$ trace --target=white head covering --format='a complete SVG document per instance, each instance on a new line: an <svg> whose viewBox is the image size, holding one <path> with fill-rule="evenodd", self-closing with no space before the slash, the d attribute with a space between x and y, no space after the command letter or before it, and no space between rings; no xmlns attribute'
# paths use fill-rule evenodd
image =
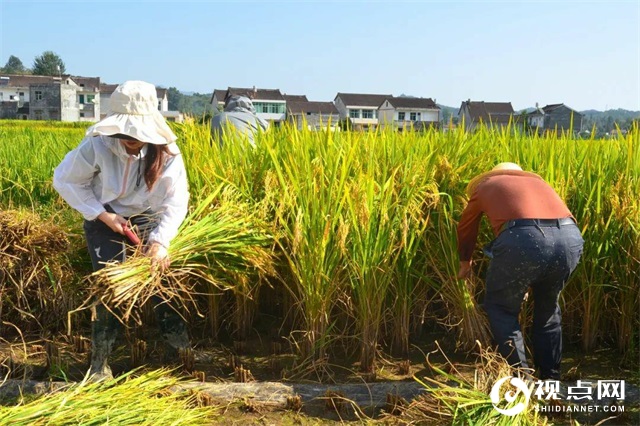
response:
<svg viewBox="0 0 640 426"><path fill-rule="evenodd" d="M171 130L159 110L155 85L142 81L126 81L118 86L110 97L110 111L106 117L88 129L86 134L91 136L100 135L111 136L117 134L124 134L142 142L160 145L170 144L176 141L177 137Z"/></svg>
<svg viewBox="0 0 640 426"><path fill-rule="evenodd" d="M505 162L497 164L495 167L493 167L492 171L505 170L515 170L522 171L522 169L518 164L511 162Z"/></svg>

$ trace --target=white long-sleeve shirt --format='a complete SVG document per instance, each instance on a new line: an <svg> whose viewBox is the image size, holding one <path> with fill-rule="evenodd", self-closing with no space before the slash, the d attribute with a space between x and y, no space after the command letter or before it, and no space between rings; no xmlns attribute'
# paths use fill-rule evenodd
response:
<svg viewBox="0 0 640 426"><path fill-rule="evenodd" d="M116 213L126 217L144 212L150 209L157 214L158 226L149 234L149 242L155 241L168 248L170 242L177 234L178 229L187 214L189 196L186 172L182 157L176 144L171 145L171 152L176 155L170 156L153 188L149 191L144 180L144 159L148 146L145 144L138 155L129 155L118 139L105 136L86 136L77 148L68 153L54 172L53 186L70 206L80 212L86 220L94 220L105 210L104 205L108 204Z"/></svg>

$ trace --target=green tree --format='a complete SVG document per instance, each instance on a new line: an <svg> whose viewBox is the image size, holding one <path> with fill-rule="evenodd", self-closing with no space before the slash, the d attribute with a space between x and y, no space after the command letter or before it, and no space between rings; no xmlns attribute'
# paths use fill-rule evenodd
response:
<svg viewBox="0 0 640 426"><path fill-rule="evenodd" d="M168 109L174 111L178 111L179 109L180 102L183 96L176 87L170 87L167 89L168 105Z"/></svg>
<svg viewBox="0 0 640 426"><path fill-rule="evenodd" d="M194 93L190 95L182 93L175 87L169 87L167 90L168 106L169 110L190 114L196 117L202 117L206 114L211 114L210 99L212 94L206 94Z"/></svg>
<svg viewBox="0 0 640 426"><path fill-rule="evenodd" d="M609 116L606 117L604 128L603 130L606 132L611 132L615 127L615 122L613 117L609 115Z"/></svg>
<svg viewBox="0 0 640 426"><path fill-rule="evenodd" d="M36 57L34 61L32 72L35 75L44 75L55 76L63 74L67 71L64 63L58 55L51 51L46 51L41 55Z"/></svg>
<svg viewBox="0 0 640 426"><path fill-rule="evenodd" d="M27 72L27 70L24 66L22 62L17 56L11 55L5 65L2 69L3 72L9 74L23 74Z"/></svg>

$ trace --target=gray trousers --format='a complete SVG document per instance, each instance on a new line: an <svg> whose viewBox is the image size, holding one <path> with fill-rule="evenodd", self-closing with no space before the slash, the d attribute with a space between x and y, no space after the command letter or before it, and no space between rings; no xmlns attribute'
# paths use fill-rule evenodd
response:
<svg viewBox="0 0 640 426"><path fill-rule="evenodd" d="M528 367L522 334L518 318L525 293L530 288L532 292L534 307L532 338L534 353L534 362L541 379L559 379L562 348L561 312L558 302L560 293L569 277L576 267L581 256L584 242L577 226L573 222L553 225L547 221L540 225L523 225L513 220L513 226L506 229L494 240L491 246L492 259L487 272L486 293L483 306L488 316L492 332L500 353L514 366Z"/></svg>

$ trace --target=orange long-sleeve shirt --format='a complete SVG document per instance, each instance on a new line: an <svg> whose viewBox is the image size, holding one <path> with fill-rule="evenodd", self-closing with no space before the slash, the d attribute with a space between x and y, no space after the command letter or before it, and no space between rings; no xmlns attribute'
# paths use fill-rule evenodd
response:
<svg viewBox="0 0 640 426"><path fill-rule="evenodd" d="M551 219L573 217L566 205L553 188L549 185L539 176L532 173L509 170L508 172L492 175L481 181L474 190L467 206L463 212L457 229L458 243L458 252L460 261L466 261L470 260L476 244L480 221L483 213L488 217L494 233L497 236L505 222L516 219Z"/></svg>

